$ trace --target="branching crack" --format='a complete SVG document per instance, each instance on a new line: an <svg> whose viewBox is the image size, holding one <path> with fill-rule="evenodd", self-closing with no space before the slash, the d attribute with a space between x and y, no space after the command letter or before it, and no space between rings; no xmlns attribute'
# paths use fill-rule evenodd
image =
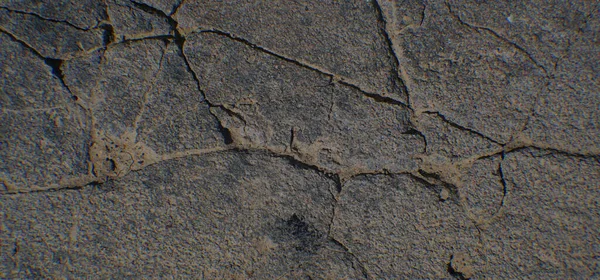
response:
<svg viewBox="0 0 600 280"><path fill-rule="evenodd" d="M73 95L70 89L66 84L64 80L64 74L62 71L61 67L63 60L50 57L45 57L36 49L23 40L22 40L15 35L1 27L0 28L0 32L5 34L9 36L13 40L32 52L36 56L44 61L45 64L51 68L51 72L59 81L64 88L72 95Z"/></svg>
<svg viewBox="0 0 600 280"><path fill-rule="evenodd" d="M219 108L231 115L238 116L241 120L245 122L244 118L237 113L229 109L222 105L216 105L211 102L207 97L206 93L202 89L201 83L197 73L193 70L192 66L187 57L184 50L185 38L178 33L180 32L176 32L176 37L175 41L178 47L179 54L184 61L187 70L191 75L196 84L198 90L202 96L203 100L209 107L215 108ZM218 116L209 109L209 112L217 122L219 130L223 137L225 144L233 144L233 139L231 133L221 122Z"/></svg>
<svg viewBox="0 0 600 280"><path fill-rule="evenodd" d="M71 96L74 96L72 92L68 86L65 82L64 78L64 74L61 68L62 64L64 61L59 59L47 58L44 59L45 64L51 67L51 71L54 76L58 79L63 87L68 91Z"/></svg>
<svg viewBox="0 0 600 280"><path fill-rule="evenodd" d="M169 40L173 40L178 48L178 55L183 59L187 71L191 74L199 92L201 93L203 99L198 102L204 102L210 106L208 107L217 107L225 111L229 114L238 115L224 106L212 104L208 99L205 92L202 89L200 80L197 74L193 69L191 64L185 53L185 38L179 31L177 27L179 23L173 19L172 16L176 11L177 8L183 4L183 1L176 6L173 12L167 15L166 13L158 9L147 4L131 0L130 2L137 8L147 13L165 18L171 27L172 35L163 35L151 37L154 38ZM228 129L221 124L218 117L212 112L210 113L218 123L218 128L223 136L225 144L229 144L233 143L232 137ZM133 40L145 40L150 38L141 38Z"/></svg>

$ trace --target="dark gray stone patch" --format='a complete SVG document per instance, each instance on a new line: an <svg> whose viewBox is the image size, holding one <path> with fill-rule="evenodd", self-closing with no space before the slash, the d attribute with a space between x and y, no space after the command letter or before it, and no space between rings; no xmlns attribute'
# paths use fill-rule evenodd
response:
<svg viewBox="0 0 600 280"><path fill-rule="evenodd" d="M600 29L599 3L592 1L544 1L537 3L528 3L509 1L499 1L492 3L479 3L473 7L473 1L452 1L451 8L465 23L477 27L482 32L493 33L496 37L511 43L523 54L530 56L550 77L549 85L539 95L532 118L524 133L535 142L548 146L577 153L599 154L600 143L597 137L600 133L600 99L598 94L600 86L597 82L600 78L598 47L598 36Z"/></svg>
<svg viewBox="0 0 600 280"><path fill-rule="evenodd" d="M502 157L499 155L493 157L481 159L476 161L467 169L465 174L462 179L463 184L459 191L465 206L477 223L484 224L499 215L500 210L503 206L505 195L505 185L504 176L502 168Z"/></svg>
<svg viewBox="0 0 600 280"><path fill-rule="evenodd" d="M223 153L210 156L194 157L162 162L135 173L131 173L118 181L111 181L101 186L92 186L80 192L69 191L0 197L2 205L19 211L4 214L2 238L8 246L3 246L3 258L14 261L3 263L3 271L18 271L13 277L48 277L54 275L78 277L108 273L125 277L133 277L179 275L213 277L269 278L318 276L328 274L356 278L361 275L353 266L359 267L353 258L337 245L328 241L326 235L332 214L334 181L311 169L298 168L286 163L287 159L270 157L260 154ZM314 245L312 250L298 249L305 241ZM19 246L18 252L14 252L15 243Z"/></svg>

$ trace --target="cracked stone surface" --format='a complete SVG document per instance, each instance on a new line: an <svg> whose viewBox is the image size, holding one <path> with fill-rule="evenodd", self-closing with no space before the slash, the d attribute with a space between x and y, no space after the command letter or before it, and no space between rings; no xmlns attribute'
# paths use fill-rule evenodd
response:
<svg viewBox="0 0 600 280"><path fill-rule="evenodd" d="M584 279L600 277L600 134L599 3L592 1L534 1L528 4L512 1L268 1L119 0L101 1L19 1L0 2L0 259L0 278L88 278L94 276L124 278L287 279L505 278Z"/></svg>

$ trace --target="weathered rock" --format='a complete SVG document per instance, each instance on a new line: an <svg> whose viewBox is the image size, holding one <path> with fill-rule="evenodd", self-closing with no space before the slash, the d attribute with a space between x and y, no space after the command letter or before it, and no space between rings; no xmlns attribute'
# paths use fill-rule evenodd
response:
<svg viewBox="0 0 600 280"><path fill-rule="evenodd" d="M77 191L32 194L1 198L5 209L14 209L18 211L4 214L2 237L6 242L2 250L5 255L16 250L3 264L3 270L9 271L16 267L20 270L10 277L37 277L45 275L80 277L87 275L108 273L122 277L182 275L224 278L239 277L276 278L280 276L297 277L301 275L316 276L332 273L336 276L359 277L353 257L326 237L333 210L335 182L321 173L290 163L288 159L272 157L266 154L222 153L161 162L136 173L131 173L119 180Z"/></svg>
<svg viewBox="0 0 600 280"><path fill-rule="evenodd" d="M507 193L502 218L497 220L482 231L482 237L484 241L487 267L481 274L493 277L500 276L509 278L529 275L535 278L594 278L598 276L599 269L597 259L600 249L598 248L600 231L595 225L600 217L599 201L600 175L600 162L593 158L572 157L533 149L508 154L503 164L507 185Z"/></svg>
<svg viewBox="0 0 600 280"><path fill-rule="evenodd" d="M158 10L154 9L152 6L144 5L143 3L135 1L114 0L108 2L108 11L117 41L140 39L140 38L155 37L173 35L172 28L168 18Z"/></svg>
<svg viewBox="0 0 600 280"><path fill-rule="evenodd" d="M366 175L357 177L344 186L336 208L332 235L354 253L367 269L370 278L381 279L406 278L440 278L447 277L447 266L453 254L461 252L469 252L478 242L475 228L465 216L454 200L440 201L435 190L409 176Z"/></svg>
<svg viewBox="0 0 600 280"><path fill-rule="evenodd" d="M509 142L514 134L521 131L530 115L537 96L547 82L545 73L525 52L488 30L476 28L463 22L451 6L439 1L434 1L417 10L421 1L402 1L384 7L391 40L399 57L402 76L406 78L411 104L417 112L424 111L439 112L451 121L478 132L501 143Z"/></svg>
<svg viewBox="0 0 600 280"><path fill-rule="evenodd" d="M333 170L382 170L403 171L416 169L412 156L423 151L424 143L420 135L410 134L409 110L404 107L379 101L350 86L333 83L327 75L260 51L218 33L205 32L188 35L185 49L185 53L200 82L201 87L210 103L218 107L213 110L238 144L243 146L266 147L279 151L296 153L308 163L325 166Z"/></svg>
<svg viewBox="0 0 600 280"><path fill-rule="evenodd" d="M20 0L0 3L0 260L0 278L223 278L227 279L544 278L598 279L600 151L598 61L599 4L592 1L532 1L526 5L513 1L271 1L267 2L151 0L71 1Z"/></svg>
<svg viewBox="0 0 600 280"><path fill-rule="evenodd" d="M333 75L337 78L358 86L371 93L389 97L403 102L407 101L402 82L396 76L396 62L384 33L376 7L369 1L348 1L340 2L334 1L304 2L274 1L250 3L240 3L235 1L209 2L189 1L184 3L173 16L178 22L181 29L186 33L201 30L214 30L229 34L294 61Z"/></svg>
<svg viewBox="0 0 600 280"><path fill-rule="evenodd" d="M2 110L0 114L0 156L2 160L0 171L0 179L7 191L16 192L22 190L52 188L60 183L69 184L69 180L78 176L87 174L87 147L89 140L89 125L86 114L74 103L68 90L64 87L51 64L40 57L21 43L4 34L0 34L0 57L2 88L0 99Z"/></svg>
<svg viewBox="0 0 600 280"><path fill-rule="evenodd" d="M17 12L5 9L0 9L0 32L8 34L15 39L23 42L38 54L44 57L56 59L66 59L81 55L84 53L101 48L105 42L105 31L99 27L92 27L88 29L83 29L72 25L67 22L47 20L41 17L32 14Z"/></svg>

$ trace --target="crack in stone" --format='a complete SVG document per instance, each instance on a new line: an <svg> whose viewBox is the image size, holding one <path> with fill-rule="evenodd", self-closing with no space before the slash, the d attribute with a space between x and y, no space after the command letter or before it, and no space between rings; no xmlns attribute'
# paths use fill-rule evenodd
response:
<svg viewBox="0 0 600 280"><path fill-rule="evenodd" d="M427 6L427 2L425 1L423 1L423 9L421 15L421 19L419 25L420 26L422 26L425 21L426 15Z"/></svg>
<svg viewBox="0 0 600 280"><path fill-rule="evenodd" d="M150 93L155 88L157 81L157 76L161 73L163 65L164 57L167 51L169 46L169 42L167 41L164 47L164 49L159 60L159 65L157 70L153 77L153 81L150 85L148 89L144 93L142 98L142 102L139 114L136 117L133 124L133 130L135 131L139 128L139 123L146 109Z"/></svg>
<svg viewBox="0 0 600 280"><path fill-rule="evenodd" d="M134 0L130 0L130 2L135 5L134 6L143 11L147 13L165 18L170 21L176 22L172 19L170 15L168 15L163 11L152 6L148 4L140 2Z"/></svg>
<svg viewBox="0 0 600 280"><path fill-rule="evenodd" d="M407 99L406 105L404 106L410 107L410 97L407 85L402 79L399 73L399 69L400 61L397 54L394 50L393 42L388 32L387 27L387 23L382 10L381 6L377 0L372 1L374 7L376 11L379 28L385 39L388 50L389 55L393 57L394 62L392 68L394 73L393 77L395 77L394 82L395 83L399 82L402 90Z"/></svg>
<svg viewBox="0 0 600 280"><path fill-rule="evenodd" d="M35 108L21 109L17 110L5 108L0 108L0 114L7 114L11 113L16 114L22 114L38 112L45 112L67 108L64 106L55 106L57 107L41 108Z"/></svg>
<svg viewBox="0 0 600 280"><path fill-rule="evenodd" d="M350 87L359 91L365 96L377 102L382 103L388 104L394 106L399 106L409 110L413 110L409 107L409 105L390 97L383 96L378 94L370 93L351 83L349 83L343 80L339 80L338 83L346 86Z"/></svg>
<svg viewBox="0 0 600 280"><path fill-rule="evenodd" d="M446 0L445 4L451 16L455 19L462 25L468 27L468 28L476 31L483 30L487 32L500 40L509 44L519 51L524 54L539 68L545 73L546 78L550 78L549 73L544 66L541 65L526 49L522 47L518 44L504 37L494 30L490 28L486 27L473 25L464 21L452 8L450 4Z"/></svg>
<svg viewBox="0 0 600 280"><path fill-rule="evenodd" d="M37 56L43 60L47 59L36 49L30 45L25 41L21 39L17 36L13 34L9 31L0 26L0 32L1 32L9 36L14 41L19 43L23 46L31 51Z"/></svg>
<svg viewBox="0 0 600 280"><path fill-rule="evenodd" d="M58 79L60 83L67 91L71 96L74 96L71 90L66 84L64 80L64 74L62 71L61 66L64 60L50 57L46 57L42 55L39 51L25 41L19 38L7 30L0 26L0 32L5 34L10 37L13 41L18 43L22 46L29 50L36 56L44 62L47 66L51 68L51 72L54 77Z"/></svg>
<svg viewBox="0 0 600 280"><path fill-rule="evenodd" d="M237 36L231 33L213 28L214 29L202 29L190 32L189 34L202 33L210 33L219 35L248 46L256 50L260 51L301 67L318 73L330 77L333 81L356 89L371 98L377 97L377 101L385 100L389 104L399 105L403 107L409 107L401 101L375 93L368 92L351 79L328 71L320 66L312 64L308 62L286 56L256 44L246 39Z"/></svg>
<svg viewBox="0 0 600 280"><path fill-rule="evenodd" d="M423 154L427 154L428 150L428 144L426 136L420 131L418 129L414 128L409 128L409 129L401 133L401 134L410 135L416 135L420 136L423 140L424 144L423 151L420 153ZM412 117L411 115L411 125L413 124Z"/></svg>
<svg viewBox="0 0 600 280"><path fill-rule="evenodd" d="M350 255L359 263L360 267L359 269L365 278L366 279L375 279L371 274L368 269L368 268L361 259L357 256L344 244L335 238L331 236L327 236L330 241L344 249L344 251Z"/></svg>
<svg viewBox="0 0 600 280"><path fill-rule="evenodd" d="M505 149L506 154L523 150L528 149L534 149L551 152L554 154L564 155L564 156L587 159L592 158L600 158L600 151L595 151L591 153L583 153L566 150L554 147L547 145L537 144L533 143L533 144L514 147L510 147L509 149Z"/></svg>
<svg viewBox="0 0 600 280"><path fill-rule="evenodd" d="M82 27L72 23L66 20L61 20L45 17L39 14L33 12L29 12L18 10L11 9L7 7L3 6L0 6L0 9L3 9L7 11L19 14L28 15L36 17L42 20L47 21L58 23L62 23L81 31L89 31L94 29L97 28L100 23L99 21L96 26L90 27Z"/></svg>
<svg viewBox="0 0 600 280"><path fill-rule="evenodd" d="M147 40L162 40L164 41L175 40L177 37L173 35L153 35L155 36L150 36L134 38L126 38L115 44L129 43L133 42L137 42Z"/></svg>
<svg viewBox="0 0 600 280"><path fill-rule="evenodd" d="M44 63L50 67L51 67L52 71L51 71L54 76L59 80L61 84L69 93L73 98L75 96L64 80L64 74L61 68L62 64L65 60L49 58L44 58Z"/></svg>
<svg viewBox="0 0 600 280"><path fill-rule="evenodd" d="M498 173L500 176L500 180L503 187L503 194L498 212L501 211L505 204L508 193L508 189L506 180L502 164L504 162L506 153L502 153L501 158L501 160L498 167Z"/></svg>
<svg viewBox="0 0 600 280"><path fill-rule="evenodd" d="M447 117L440 112L436 111L422 111L418 113L420 113L434 115L436 116L449 125L460 130L468 132L474 134L495 144L499 145L503 145L503 144L484 134L475 130L461 125L448 119Z"/></svg>
<svg viewBox="0 0 600 280"><path fill-rule="evenodd" d="M176 1L178 2L173 8L169 14L169 16L172 16L176 14L181 6L184 4L185 0L180 0Z"/></svg>

